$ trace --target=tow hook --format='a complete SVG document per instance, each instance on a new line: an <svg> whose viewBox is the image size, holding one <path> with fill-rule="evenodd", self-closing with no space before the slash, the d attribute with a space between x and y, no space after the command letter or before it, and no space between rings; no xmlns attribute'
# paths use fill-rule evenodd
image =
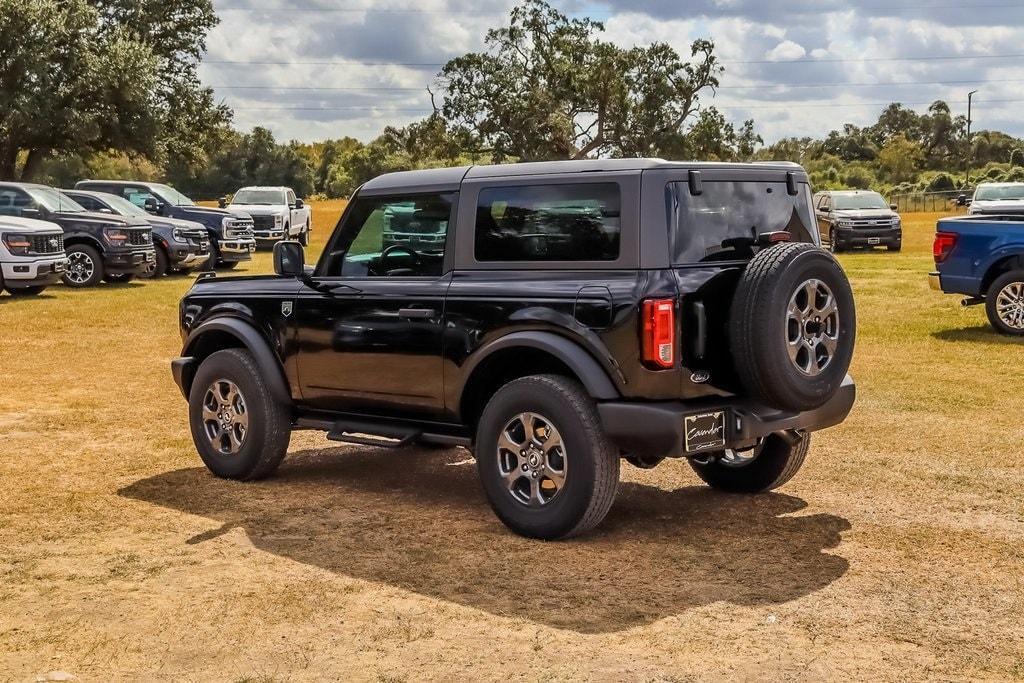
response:
<svg viewBox="0 0 1024 683"><path fill-rule="evenodd" d="M985 304L985 299L978 297L968 297L961 300L961 306L966 307L977 305Z"/></svg>

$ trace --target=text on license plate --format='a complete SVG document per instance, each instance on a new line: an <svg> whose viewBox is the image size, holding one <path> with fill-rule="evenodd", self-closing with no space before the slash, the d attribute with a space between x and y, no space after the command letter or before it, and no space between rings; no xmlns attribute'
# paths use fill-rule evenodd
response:
<svg viewBox="0 0 1024 683"><path fill-rule="evenodd" d="M685 451L690 452L723 448L725 444L725 411L710 411L704 413L700 413L684 416L684 423Z"/></svg>
<svg viewBox="0 0 1024 683"><path fill-rule="evenodd" d="M874 237L867 239L869 245L876 245L880 243L880 238Z"/></svg>

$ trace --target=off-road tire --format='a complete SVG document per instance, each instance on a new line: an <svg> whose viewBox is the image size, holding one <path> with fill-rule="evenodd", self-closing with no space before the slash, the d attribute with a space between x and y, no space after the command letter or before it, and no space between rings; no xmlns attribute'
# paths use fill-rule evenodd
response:
<svg viewBox="0 0 1024 683"><path fill-rule="evenodd" d="M104 268L100 254L96 249L90 246L81 244L67 246L66 253L70 263L74 253L81 253L87 256L92 261L94 268L92 276L81 282L75 282L69 279L67 270L62 279L65 285L74 288L81 288L95 286L99 284L104 278L105 273Z"/></svg>
<svg viewBox="0 0 1024 683"><path fill-rule="evenodd" d="M834 228L830 228L829 233L829 251L832 253L841 253L843 249L838 243L836 236L836 232Z"/></svg>
<svg viewBox="0 0 1024 683"><path fill-rule="evenodd" d="M43 292L47 288L44 286L28 286L30 287L12 288L8 287L7 290L11 296L20 297L25 297L36 296Z"/></svg>
<svg viewBox="0 0 1024 683"><path fill-rule="evenodd" d="M766 437L760 447L760 452L754 459L742 466L732 466L724 463L721 457L722 453L716 453L715 457L695 459L689 459L690 465L698 476L711 487L725 491L741 493L757 493L773 490L787 483L798 472L806 457L810 443L810 434L804 434L793 443L780 435L773 434Z"/></svg>
<svg viewBox="0 0 1024 683"><path fill-rule="evenodd" d="M291 419L290 408L275 399L258 365L247 350L233 348L215 352L206 358L199 367L192 384L189 399L189 421L194 443L201 458L210 471L218 477L239 480L257 480L268 476L274 472L286 456L291 434ZM248 429L237 454L222 454L213 447L203 425L203 401L213 382L224 379L234 383L243 397L248 417Z"/></svg>
<svg viewBox="0 0 1024 683"><path fill-rule="evenodd" d="M135 274L129 273L119 273L115 274L106 274L103 278L105 282L113 284L126 284L132 282L135 278Z"/></svg>
<svg viewBox="0 0 1024 683"><path fill-rule="evenodd" d="M308 247L309 245L310 225L308 221L299 236L299 243L304 247Z"/></svg>
<svg viewBox="0 0 1024 683"><path fill-rule="evenodd" d="M619 482L619 453L604 433L594 402L577 381L558 375L534 375L512 381L500 388L489 400L478 423L475 450L478 470L485 495L498 518L513 531L524 536L548 540L569 538L589 531L603 520L615 499ZM512 496L501 474L498 461L498 438L507 423L523 412L535 412L550 420L560 435L564 448L564 485L550 501L539 507L529 507Z"/></svg>
<svg viewBox="0 0 1024 683"><path fill-rule="evenodd" d="M1003 321L999 316L997 309L997 301L999 293L1011 283L1024 283L1024 270L1014 270L999 276L989 287L985 297L985 307L987 316L992 327L1001 334L1013 336L1024 336L1024 328L1016 328Z"/></svg>
<svg viewBox="0 0 1024 683"><path fill-rule="evenodd" d="M770 405L784 410L803 411L820 407L836 393L845 377L851 361L855 342L856 320L852 290L845 274L833 255L809 243L785 243L762 250L751 260L740 279L733 296L729 325L729 345L738 376L749 395ZM788 314L791 300L800 288L814 279L822 283L830 290L837 306L837 331L836 348L828 354L829 361L816 368L816 374L803 373L790 357L788 340L790 320Z"/></svg>

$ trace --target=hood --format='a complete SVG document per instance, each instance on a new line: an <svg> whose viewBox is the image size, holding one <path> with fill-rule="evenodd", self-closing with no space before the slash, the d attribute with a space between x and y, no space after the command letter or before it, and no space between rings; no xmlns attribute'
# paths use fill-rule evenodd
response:
<svg viewBox="0 0 1024 683"><path fill-rule="evenodd" d="M126 217L108 213L85 211L87 212L79 212L57 213L51 215L56 220L72 221L82 223L95 223L99 224L138 228L146 228L150 227L149 223L146 219L133 217Z"/></svg>
<svg viewBox="0 0 1024 683"><path fill-rule="evenodd" d="M226 210L241 212L250 216L283 215L288 215L288 208L282 205L264 205L242 204L229 204Z"/></svg>
<svg viewBox="0 0 1024 683"><path fill-rule="evenodd" d="M24 233L25 234L62 232L62 228L58 224L51 222L37 219L9 216L0 216L0 231Z"/></svg>
<svg viewBox="0 0 1024 683"><path fill-rule="evenodd" d="M974 213L1003 214L1013 214L1024 213L1024 199L1015 199L1013 200L979 200L971 202L970 211Z"/></svg>
<svg viewBox="0 0 1024 683"><path fill-rule="evenodd" d="M221 217L240 216L237 213L223 209L211 207L195 206L176 206L175 208L183 214L187 216L192 215L196 216Z"/></svg>
<svg viewBox="0 0 1024 683"><path fill-rule="evenodd" d="M193 221L175 218L160 216L153 216L146 219L153 228L177 229L201 231L206 235L206 228L200 223Z"/></svg>
<svg viewBox="0 0 1024 683"><path fill-rule="evenodd" d="M889 208L880 208L878 209L869 209L839 210L835 211L835 215L840 218L857 219L870 219L889 218L898 215Z"/></svg>

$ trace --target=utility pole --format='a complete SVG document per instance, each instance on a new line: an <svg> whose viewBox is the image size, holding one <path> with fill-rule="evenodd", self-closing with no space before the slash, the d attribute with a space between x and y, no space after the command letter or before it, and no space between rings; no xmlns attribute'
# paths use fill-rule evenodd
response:
<svg viewBox="0 0 1024 683"><path fill-rule="evenodd" d="M965 185L968 189L970 185L970 166L972 157L971 136L972 114L972 101L973 95L979 91L975 90L968 93L967 124L966 136L967 142Z"/></svg>

